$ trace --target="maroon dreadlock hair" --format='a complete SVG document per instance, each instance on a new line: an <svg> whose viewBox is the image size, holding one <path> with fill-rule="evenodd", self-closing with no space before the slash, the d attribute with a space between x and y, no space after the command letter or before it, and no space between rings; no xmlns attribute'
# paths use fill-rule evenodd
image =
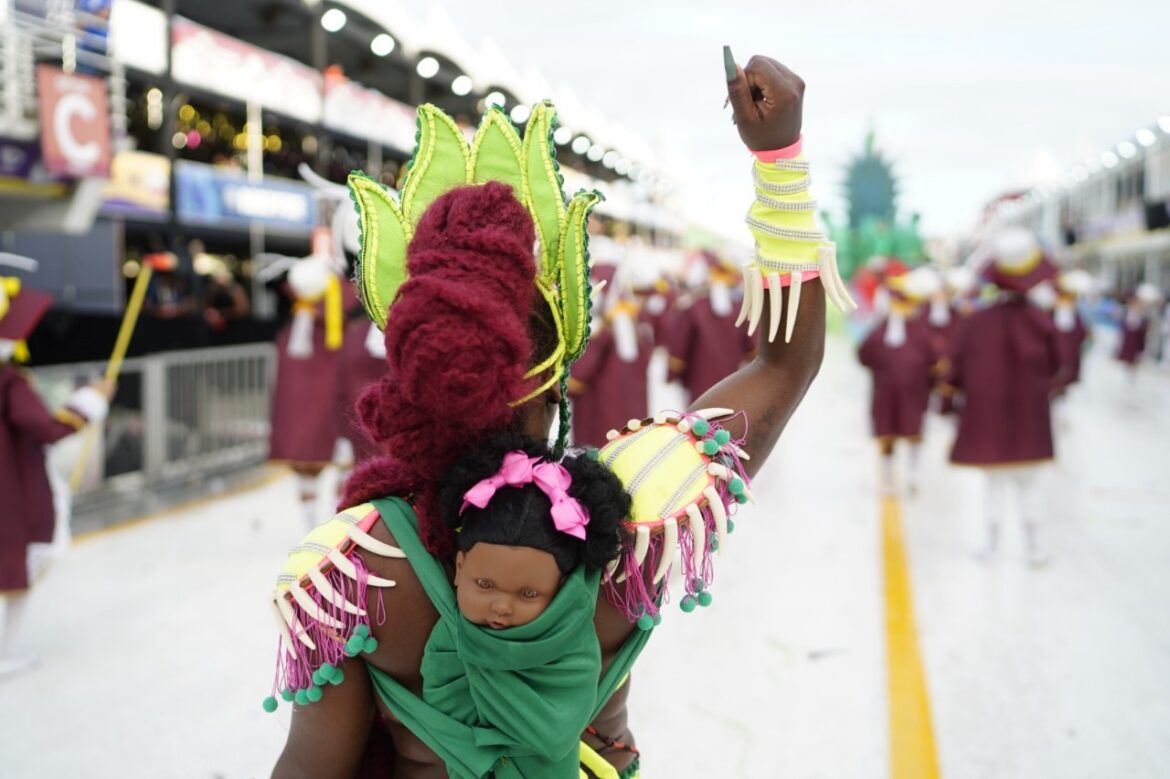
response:
<svg viewBox="0 0 1170 779"><path fill-rule="evenodd" d="M525 394L533 381L524 379L527 366L533 364L534 346L529 327L535 304L534 227L530 216L506 184L492 183L455 189L437 199L426 211L407 250L409 279L398 291L385 333L388 366L384 377L364 390L355 408L366 434L382 449L382 456L361 464L346 483L341 504L350 506L388 495L411 496L418 515L422 542L431 553L442 558L454 554L454 534L439 519L438 492L440 477L464 450L513 425L517 410L509 402Z"/></svg>

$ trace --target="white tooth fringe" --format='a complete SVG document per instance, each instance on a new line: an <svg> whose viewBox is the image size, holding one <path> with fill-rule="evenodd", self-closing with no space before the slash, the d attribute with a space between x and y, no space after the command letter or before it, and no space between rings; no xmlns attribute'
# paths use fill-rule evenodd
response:
<svg viewBox="0 0 1170 779"><path fill-rule="evenodd" d="M798 271L791 274L791 282L789 290L789 295L785 336L785 343L790 342L794 329L801 296L802 282L802 273Z"/></svg>
<svg viewBox="0 0 1170 779"><path fill-rule="evenodd" d="M311 567L308 572L310 580L322 595L336 607L356 616L365 616L367 612L349 601L330 584L328 580L316 567Z"/></svg>
<svg viewBox="0 0 1170 779"><path fill-rule="evenodd" d="M336 548L330 550L326 558L337 567L344 575L356 582L358 576L356 566ZM385 587L393 587L397 585L395 581L379 577L372 575L368 575L366 584L370 586Z"/></svg>
<svg viewBox="0 0 1170 779"><path fill-rule="evenodd" d="M289 590L293 598L305 611L309 616L326 625L338 629L344 629L344 624L331 616L304 591L296 581L290 585Z"/></svg>
<svg viewBox="0 0 1170 779"><path fill-rule="evenodd" d="M645 560L649 548L650 540L650 528L643 525L637 527L635 533L635 537L634 558L639 568Z"/></svg>
<svg viewBox="0 0 1170 779"><path fill-rule="evenodd" d="M738 446L733 445L733 448L738 457L743 460L751 460L750 456L743 449Z"/></svg>
<svg viewBox="0 0 1170 779"><path fill-rule="evenodd" d="M768 337L769 342L774 341L781 319L782 290L779 272L772 272L767 275L768 285L770 309L770 315Z"/></svg>
<svg viewBox="0 0 1170 779"><path fill-rule="evenodd" d="M746 485L743 490L744 494L752 504L756 504L757 502L754 495Z"/></svg>
<svg viewBox="0 0 1170 779"><path fill-rule="evenodd" d="M654 418L655 424L662 425L666 423L670 416L665 412L659 412Z"/></svg>
<svg viewBox="0 0 1170 779"><path fill-rule="evenodd" d="M733 409L718 407L712 407L690 412L695 415L708 420L731 415L733 413Z"/></svg>
<svg viewBox="0 0 1170 779"><path fill-rule="evenodd" d="M297 618L291 606L279 591L276 598L277 606L284 618L287 625L295 636L312 651L316 651L316 646L303 627Z"/></svg>
<svg viewBox="0 0 1170 779"><path fill-rule="evenodd" d="M295 646L295 642L290 633L281 611L277 605L277 601L283 598L278 594L274 594L271 605L272 613L277 623L278 629L282 637L286 650L290 653L295 660L298 657Z"/></svg>
<svg viewBox="0 0 1170 779"><path fill-rule="evenodd" d="M712 487L708 487L703 491L713 515L718 545L718 551L721 555L724 549L727 532L727 515L723 503L715 489Z"/></svg>
<svg viewBox="0 0 1170 779"><path fill-rule="evenodd" d="M663 532L664 538L661 553L652 582L657 585L668 573L678 547L678 530L677 521L669 519L663 524Z"/></svg>
<svg viewBox="0 0 1170 779"><path fill-rule="evenodd" d="M749 287L752 291L751 310L749 322L748 335L753 335L760 321L763 308L763 280L761 272L758 267L754 266L750 270L750 274Z"/></svg>
<svg viewBox="0 0 1170 779"><path fill-rule="evenodd" d="M730 479L730 473L727 467L718 463L711 462L708 466L708 473L717 478L727 481Z"/></svg>
<svg viewBox="0 0 1170 779"><path fill-rule="evenodd" d="M621 562L621 558L619 557L610 562L606 567L605 571L604 580L608 581L613 578L613 575L617 569Z"/></svg>
<svg viewBox="0 0 1170 779"><path fill-rule="evenodd" d="M357 526L353 525L347 529L347 536L365 550L385 557L396 558L405 558L406 554L401 549L375 539Z"/></svg>
<svg viewBox="0 0 1170 779"><path fill-rule="evenodd" d="M681 433L687 433L691 430L691 425L689 421L685 419L678 421L676 426L677 430Z"/></svg>
<svg viewBox="0 0 1170 779"><path fill-rule="evenodd" d="M741 308L734 326L739 327L746 320L750 312L751 302L750 265L743 265L741 269L743 296Z"/></svg>
<svg viewBox="0 0 1170 779"><path fill-rule="evenodd" d="M692 538L692 563L697 575L701 575L703 555L706 547L706 528L699 508L694 504L689 504L686 510L688 516Z"/></svg>
<svg viewBox="0 0 1170 779"><path fill-rule="evenodd" d="M847 288L840 275L836 260L835 243L830 242L818 247L818 262L820 274L827 294L835 306L840 310L844 312L857 308L857 304L850 295Z"/></svg>

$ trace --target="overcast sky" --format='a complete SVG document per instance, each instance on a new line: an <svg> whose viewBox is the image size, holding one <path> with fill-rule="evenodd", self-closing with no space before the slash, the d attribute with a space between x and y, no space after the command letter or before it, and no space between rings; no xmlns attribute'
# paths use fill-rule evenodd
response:
<svg viewBox="0 0 1170 779"><path fill-rule="evenodd" d="M808 84L805 106L806 148L814 167L814 194L831 210L841 213L840 184L844 162L862 147L867 128L875 129L879 147L895 160L902 186L901 211L920 211L927 234L961 235L986 201L1004 190L1048 180L1170 113L1170 3L1165 0L1114 0L1106 4L987 0L976 3L856 0L666 2L662 0L600 0L592 3L447 0L443 4L467 39L495 38L519 70L536 65L551 83L567 85L591 106L692 166L683 185L728 232L738 231L751 192L737 134L721 106L725 93L719 47L727 42L742 64L754 53L772 55L799 73ZM405 0L404 5L422 18L429 3L423 0Z"/></svg>

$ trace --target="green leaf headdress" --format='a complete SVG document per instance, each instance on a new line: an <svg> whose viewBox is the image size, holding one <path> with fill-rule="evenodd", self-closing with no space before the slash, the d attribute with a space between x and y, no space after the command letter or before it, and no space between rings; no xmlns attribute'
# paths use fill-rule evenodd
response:
<svg viewBox="0 0 1170 779"><path fill-rule="evenodd" d="M536 287L550 308L558 339L555 350L525 375L530 378L549 372L550 378L513 404L524 404L560 381L562 392L559 446L563 446L568 430L568 401L564 394L570 366L583 352L589 339L590 294L587 219L593 207L603 198L597 191L582 191L566 199L552 141L556 112L551 103L541 102L534 107L522 138L501 108L489 108L470 146L452 118L430 103L419 107L417 144L401 194L397 200L380 183L356 171L347 180L360 217L361 247L356 280L366 312L380 329L385 329L392 302L407 277L406 249L424 212L439 196L458 187L495 181L508 184L532 217L539 246Z"/></svg>

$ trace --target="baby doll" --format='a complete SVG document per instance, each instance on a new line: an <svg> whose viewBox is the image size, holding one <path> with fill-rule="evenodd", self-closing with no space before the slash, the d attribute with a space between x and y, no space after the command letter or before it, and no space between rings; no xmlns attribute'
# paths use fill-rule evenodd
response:
<svg viewBox="0 0 1170 779"><path fill-rule="evenodd" d="M617 478L606 467L584 455L570 456L557 463L546 444L514 435L499 438L463 457L448 471L441 499L444 521L458 532L454 582L459 610L472 623L496 630L530 623L549 606L566 577L580 564L588 571L602 570L620 551L619 523L629 512L629 499Z"/></svg>

